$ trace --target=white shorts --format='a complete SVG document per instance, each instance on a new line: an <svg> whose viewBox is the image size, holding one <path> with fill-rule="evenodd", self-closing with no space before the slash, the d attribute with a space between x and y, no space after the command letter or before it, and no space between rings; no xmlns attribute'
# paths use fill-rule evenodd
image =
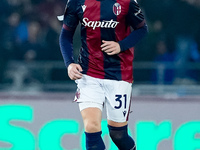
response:
<svg viewBox="0 0 200 150"><path fill-rule="evenodd" d="M132 84L124 81L120 81L104 79L100 79L92 77L84 74L82 78L75 81L77 84L77 92L75 97L75 101L79 103L80 112L81 111L86 108L93 107L98 108L102 111L104 105L106 106L107 118L109 120L117 122L123 122L128 121L129 112L130 110L131 98Z"/></svg>

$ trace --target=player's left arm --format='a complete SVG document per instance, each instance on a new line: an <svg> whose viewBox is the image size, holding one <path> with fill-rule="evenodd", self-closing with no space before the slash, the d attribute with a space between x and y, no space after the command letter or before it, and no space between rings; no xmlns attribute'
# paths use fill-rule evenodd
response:
<svg viewBox="0 0 200 150"><path fill-rule="evenodd" d="M101 41L104 43L101 45L102 51L103 51L107 53L108 55L112 55L117 54L126 50L130 48L135 46L140 40L144 38L148 31L148 29L145 21L144 16L139 6L135 0L131 0L130 7L129 5L129 10L128 14L126 18L128 24L134 29L126 38L121 41L117 42L111 41Z"/></svg>
<svg viewBox="0 0 200 150"><path fill-rule="evenodd" d="M132 47L133 47L140 41L145 37L148 32L148 30L146 22L143 14L141 9L138 4L136 0L131 0L129 7L129 11L126 17L127 23L133 28L133 32L132 30L131 34L121 41L119 41L119 44L122 52Z"/></svg>

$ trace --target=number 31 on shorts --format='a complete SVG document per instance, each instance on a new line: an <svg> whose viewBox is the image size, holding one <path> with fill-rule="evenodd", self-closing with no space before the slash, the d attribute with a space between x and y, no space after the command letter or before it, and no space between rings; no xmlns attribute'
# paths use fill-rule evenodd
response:
<svg viewBox="0 0 200 150"><path fill-rule="evenodd" d="M121 109L119 108L124 107L124 109L126 109L127 101L127 94L123 94L125 95L115 95L115 101L119 102L117 103L119 104L114 107L116 109Z"/></svg>

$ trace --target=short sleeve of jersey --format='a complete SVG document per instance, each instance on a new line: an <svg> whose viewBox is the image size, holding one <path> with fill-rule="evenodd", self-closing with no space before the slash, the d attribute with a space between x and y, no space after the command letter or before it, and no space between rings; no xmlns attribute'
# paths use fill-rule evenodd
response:
<svg viewBox="0 0 200 150"><path fill-rule="evenodd" d="M129 25L134 29L136 29L140 23L144 20L144 16L137 2L135 1L137 0L131 0L130 3L129 7L129 11L127 15L127 18L126 18Z"/></svg>
<svg viewBox="0 0 200 150"><path fill-rule="evenodd" d="M79 22L79 20L77 14L77 0L68 0L65 10L64 16L64 20L63 23L68 27L71 29L75 29L77 26Z"/></svg>

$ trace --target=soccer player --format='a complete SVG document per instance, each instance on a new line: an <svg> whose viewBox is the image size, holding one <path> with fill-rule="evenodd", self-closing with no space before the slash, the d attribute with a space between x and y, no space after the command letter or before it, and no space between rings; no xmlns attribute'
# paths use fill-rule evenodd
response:
<svg viewBox="0 0 200 150"><path fill-rule="evenodd" d="M106 106L108 127L110 136L113 141L120 150L136 150L136 146L134 140L127 134L127 124L129 113L131 98L131 94L133 78L133 60L134 54L133 47L147 34L147 27L141 10L136 0L69 0L66 6L66 9L64 15L63 25L60 36L60 46L64 61L67 68L69 77L77 83L77 91L75 99L78 102L84 124L86 139L86 150L102 150L106 149L103 141L101 137L101 119L103 106ZM81 37L82 45L79 56L78 63L74 63L72 43L75 30L79 22L81 23Z"/></svg>

